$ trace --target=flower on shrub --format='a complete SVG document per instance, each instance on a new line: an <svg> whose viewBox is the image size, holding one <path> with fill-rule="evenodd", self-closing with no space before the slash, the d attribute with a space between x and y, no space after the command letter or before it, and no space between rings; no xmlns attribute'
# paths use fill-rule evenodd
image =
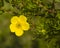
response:
<svg viewBox="0 0 60 48"><path fill-rule="evenodd" d="M43 29L40 31L44 34L47 32L45 31L47 30Z"/></svg>
<svg viewBox="0 0 60 48"><path fill-rule="evenodd" d="M11 32L15 32L16 36L22 36L24 32L24 31L29 30L30 27L28 21L27 23L27 18L23 15L18 16L20 17L15 16L11 18L11 22L10 27Z"/></svg>

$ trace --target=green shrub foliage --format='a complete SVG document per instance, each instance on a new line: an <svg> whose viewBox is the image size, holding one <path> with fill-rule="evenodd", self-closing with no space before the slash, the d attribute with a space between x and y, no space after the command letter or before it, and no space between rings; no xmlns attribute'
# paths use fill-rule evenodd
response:
<svg viewBox="0 0 60 48"><path fill-rule="evenodd" d="M0 0L0 48L60 48L60 0ZM20 16L21 15L25 15L28 19L29 25L30 23L30 29L27 31L25 31L23 36L19 37L18 37L13 33L11 33L9 27L11 18L14 16Z"/></svg>

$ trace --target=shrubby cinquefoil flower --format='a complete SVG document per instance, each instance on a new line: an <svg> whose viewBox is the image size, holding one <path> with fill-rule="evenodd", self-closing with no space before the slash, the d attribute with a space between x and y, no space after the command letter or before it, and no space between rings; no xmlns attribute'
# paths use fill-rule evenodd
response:
<svg viewBox="0 0 60 48"><path fill-rule="evenodd" d="M41 31L44 35L46 32L46 30L42 29Z"/></svg>
<svg viewBox="0 0 60 48"><path fill-rule="evenodd" d="M15 32L16 36L22 36L25 30L29 30L30 27L28 21L27 23L27 18L23 15L18 16L20 17L15 16L11 18L11 22L10 27L11 32Z"/></svg>

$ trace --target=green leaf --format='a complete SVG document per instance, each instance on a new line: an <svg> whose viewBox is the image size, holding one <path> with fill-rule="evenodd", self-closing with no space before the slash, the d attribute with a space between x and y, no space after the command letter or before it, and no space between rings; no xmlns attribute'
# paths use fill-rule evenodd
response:
<svg viewBox="0 0 60 48"><path fill-rule="evenodd" d="M13 9L12 5L11 4L6 2L5 0L4 3L3 9L5 10L9 10Z"/></svg>
<svg viewBox="0 0 60 48"><path fill-rule="evenodd" d="M60 20L60 13L58 11L57 16Z"/></svg>

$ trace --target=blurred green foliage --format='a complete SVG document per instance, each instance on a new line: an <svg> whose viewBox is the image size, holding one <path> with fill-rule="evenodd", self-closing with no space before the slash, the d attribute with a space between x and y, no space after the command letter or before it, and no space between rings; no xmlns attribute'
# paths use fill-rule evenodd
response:
<svg viewBox="0 0 60 48"><path fill-rule="evenodd" d="M60 0L0 0L0 48L60 48ZM19 37L15 36L15 34L10 32L9 26L10 24L10 19L14 16L19 16L20 15L25 15L28 19L28 21L30 25L30 30L29 30L26 32L25 32L23 36Z"/></svg>

